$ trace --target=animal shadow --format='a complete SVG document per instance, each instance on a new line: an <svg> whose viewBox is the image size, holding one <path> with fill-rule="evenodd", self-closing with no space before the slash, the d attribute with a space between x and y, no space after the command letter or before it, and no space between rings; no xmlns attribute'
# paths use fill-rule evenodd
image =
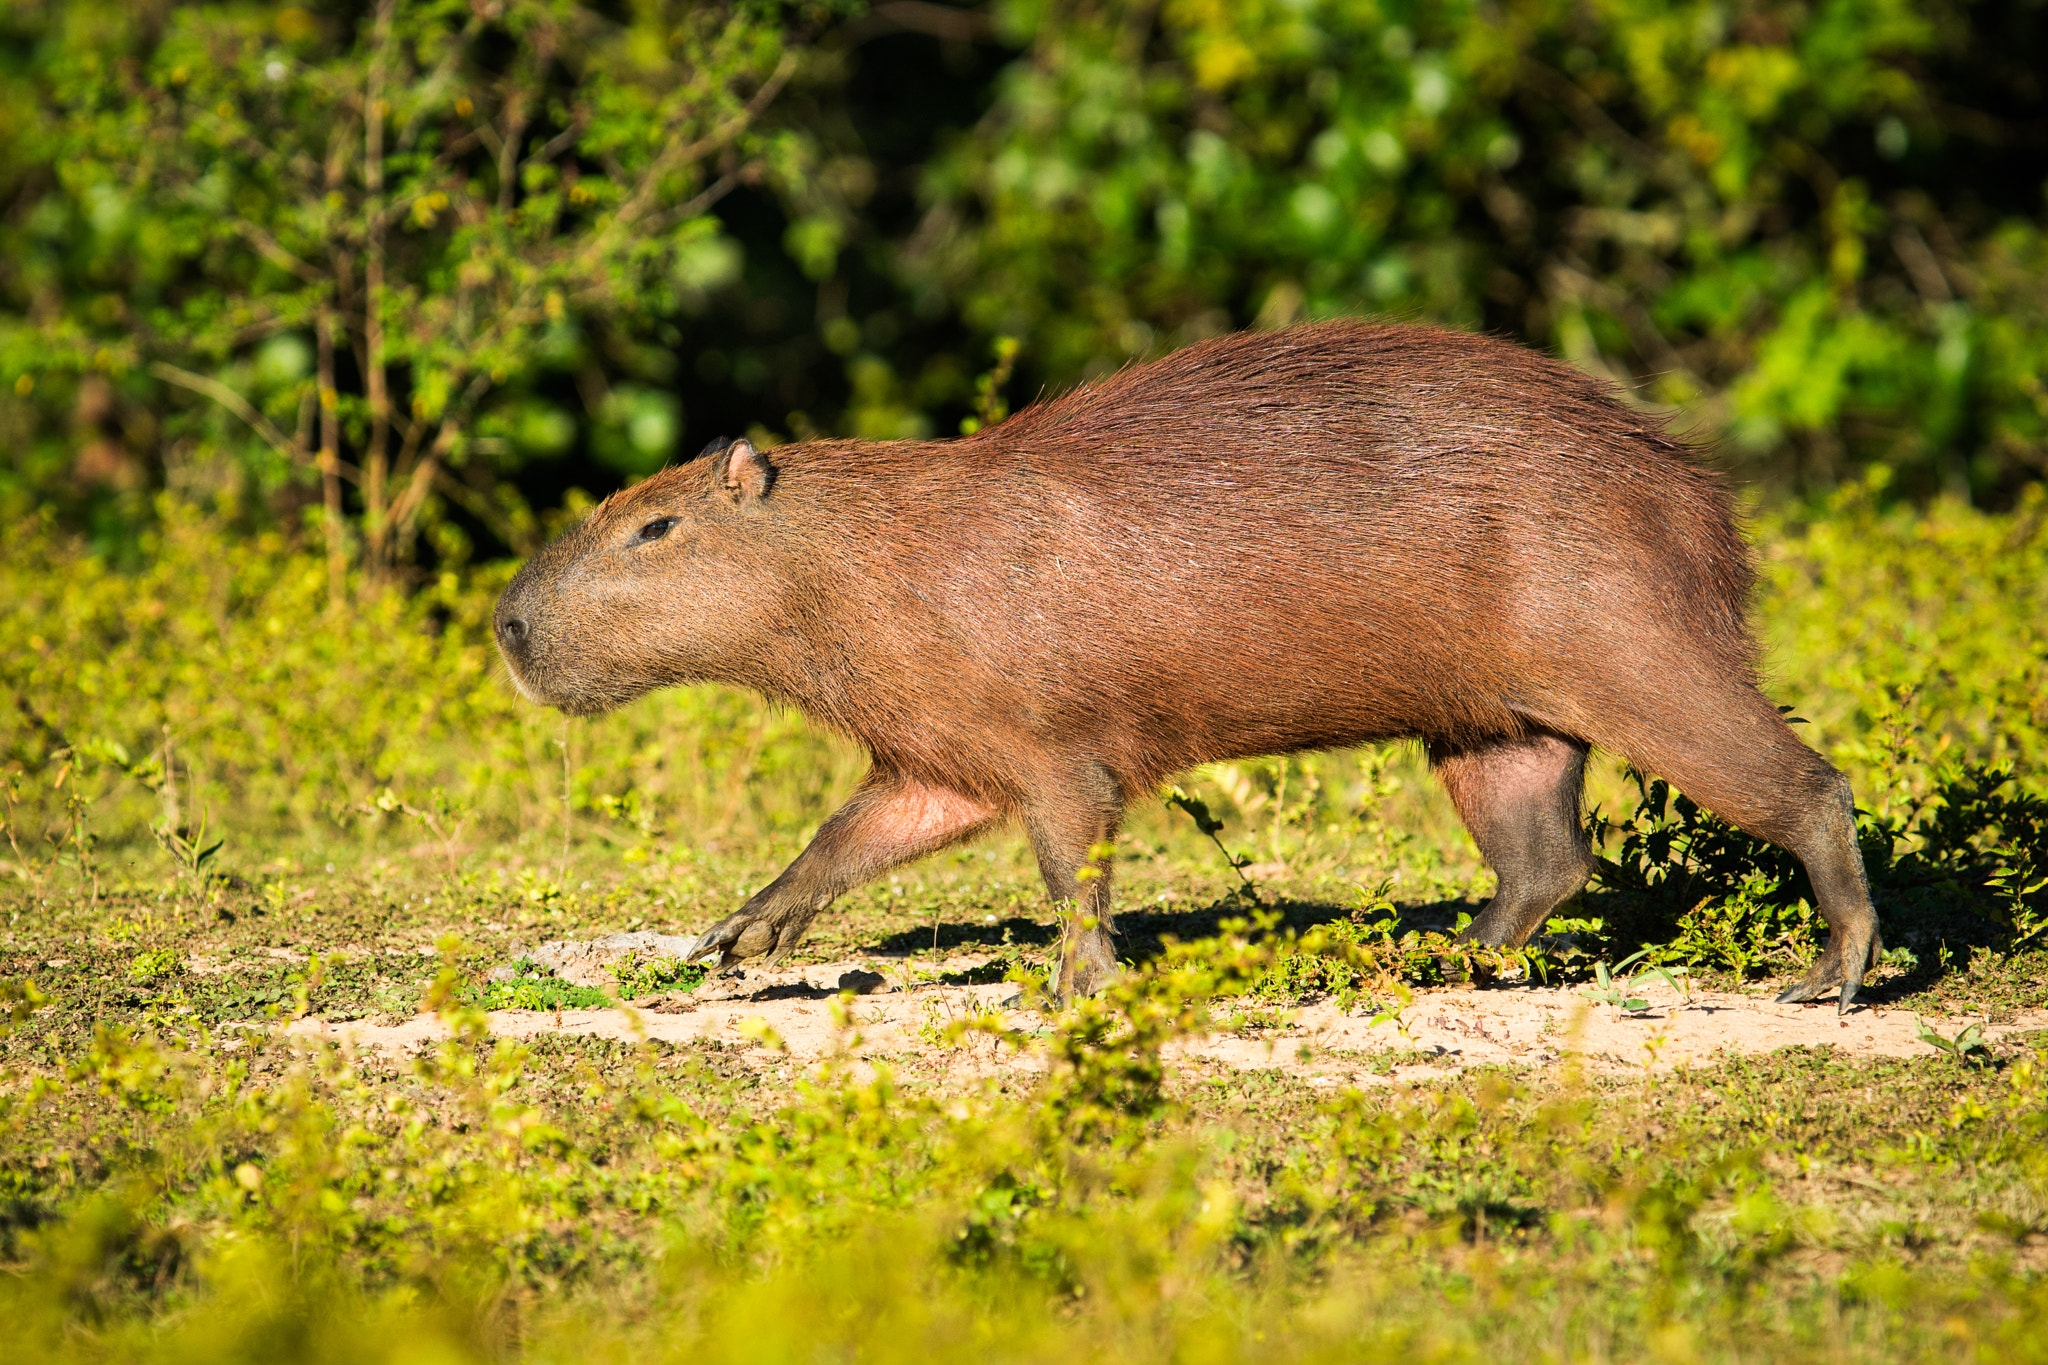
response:
<svg viewBox="0 0 2048 1365"><path fill-rule="evenodd" d="M1354 914L1351 906L1326 901L1276 897L1255 903L1229 895L1203 905L1171 910L1151 903L1133 904L1117 914L1117 945L1120 958L1137 965L1161 956L1168 938L1184 942L1215 936L1226 921L1247 919L1260 909L1279 915L1276 931L1304 932L1321 925L1348 920ZM947 922L898 931L864 946L867 951L889 954L1004 948L1010 946L1050 947L1059 941L1059 924L1049 916L1043 922L1016 915L993 923L978 921ZM1394 932L1451 930L1460 914L1475 913L1479 903L1460 899L1394 907Z"/></svg>

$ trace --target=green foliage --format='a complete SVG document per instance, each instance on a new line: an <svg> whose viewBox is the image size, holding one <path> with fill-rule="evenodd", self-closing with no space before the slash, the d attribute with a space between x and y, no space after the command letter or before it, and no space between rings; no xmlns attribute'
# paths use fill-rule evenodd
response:
<svg viewBox="0 0 2048 1365"><path fill-rule="evenodd" d="M361 512L362 551L373 569L391 563L448 498L511 545L531 549L538 527L520 503L500 497L492 476L553 445L562 415L538 389L545 375L577 372L607 353L627 380L666 378L640 338L693 312L738 273L741 255L709 210L742 180L791 179L806 168L805 140L758 117L796 71L796 39L831 10L824 4L648 4L620 11L563 0L515 0L484 6L381 0L364 11L229 5L15 5L6 18L25 60L0 67L0 100L10 132L0 174L23 198L2 232L8 319L0 328L0 380L43 415L43 461L65 458L65 408L162 420L185 465L205 467L210 451L244 452L259 487L324 479L330 550L339 574L343 478ZM648 473L673 455L681 433L671 399L628 382L598 405L599 455L628 473Z"/></svg>
<svg viewBox="0 0 2048 1365"><path fill-rule="evenodd" d="M1639 797L1624 821L1612 822L1593 816L1596 843L1621 835L1617 856L1603 862L1595 875L1599 884L1651 902L1660 918L1676 916L1677 936L1663 951L1665 959L1743 977L1769 959L1811 960L1819 922L1797 863L1783 850L1749 836L1672 791L1667 783L1631 772Z"/></svg>
<svg viewBox="0 0 2048 1365"><path fill-rule="evenodd" d="M488 981L471 990L465 1002L484 1009L548 1010L602 1008L614 1003L610 994L600 989L569 984L530 959L521 959L511 964L511 975L506 979Z"/></svg>
<svg viewBox="0 0 2048 1365"><path fill-rule="evenodd" d="M415 594L363 588L354 608L329 615L324 563L272 532L241 539L225 523L170 502L133 548L141 567L126 573L38 518L0 548L0 588L13 607L0 622L0 761L14 772L24 836L16 864L32 870L54 866L54 853L36 851L44 829L70 837L70 795L84 789L99 835L126 843L167 828L192 855L177 860L197 877L212 873L245 839L274 833L427 838L435 856L447 856L458 841L528 829L559 843L567 833L643 849L671 823L713 842L736 827L794 829L815 818L830 788L850 776L851 757L754 699L704 690L669 695L592 724L569 725L521 702L500 680L487 622L504 569L445 575ZM192 834L193 812L207 812L214 834Z"/></svg>
<svg viewBox="0 0 2048 1365"><path fill-rule="evenodd" d="M1885 772L1897 753L1918 762L1923 783L1941 763L2010 764L2026 790L2048 795L2048 495L2030 490L2007 517L1983 517L1954 500L1939 500L1923 509L1881 509L1887 479L1877 474L1804 513L1783 508L1759 517L1763 633L1772 688L1812 722L1804 738L1845 762L1866 804L1882 808L1926 794L1923 789L1895 787ZM1897 729L1900 688L1910 689L1910 714Z"/></svg>
<svg viewBox="0 0 2048 1365"><path fill-rule="evenodd" d="M2042 158L2007 153L2012 109L2040 106L2019 51L2040 46L2038 8L1852 0L1821 4L1413 0L1258 3L1014 0L999 9L1001 31L1027 51L998 81L993 109L929 173L936 206L910 250L915 276L983 332L1019 335L1042 372L1065 378L1224 330L1340 314L1377 313L1504 329L1701 419L1751 467L1825 486L1855 464L1887 466L1908 488L2002 494L2041 475L2048 422L2041 385L2048 306Z"/></svg>
<svg viewBox="0 0 2048 1365"><path fill-rule="evenodd" d="M1611 968L1606 961L1597 962L1594 969L1596 988L1586 994L1588 998L1623 1012L1636 1012L1647 1007L1648 1001L1631 993L1640 981L1661 980L1675 992L1690 998L1685 982L1685 970L1647 964L1631 974L1625 971L1650 955L1646 949L1622 959Z"/></svg>
<svg viewBox="0 0 2048 1365"><path fill-rule="evenodd" d="M1191 795L1179 785L1168 787L1162 798L1167 808L1182 811L1188 815L1200 833L1210 839L1240 881L1240 885L1249 895L1256 896L1256 892L1245 872L1251 861L1249 857L1231 853L1219 837L1225 825L1211 813L1207 805L1201 798Z"/></svg>
<svg viewBox="0 0 2048 1365"><path fill-rule="evenodd" d="M1928 1027L1925 1021L1916 1018L1917 1034L1918 1039L1934 1047L1954 1060L1961 1061L1989 1051L1984 1039L1982 1023L1971 1022L1951 1038Z"/></svg>
<svg viewBox="0 0 2048 1365"><path fill-rule="evenodd" d="M544 529L521 497L637 477L677 448L684 429L916 437L985 423L1013 399L1218 330L1340 312L1416 316L1500 331L1548 348L1719 435L1746 473L1826 489L1864 464L1897 472L1887 497L1965 491L2000 506L2043 470L2044 213L2038 5L1871 0L1565 4L1563 0L1139 4L1022 0L961 10L735 0L626 8L533 0L482 8L410 0L385 8L21 3L0 10L0 190L11 207L0 225L0 515L53 499L116 550L165 485L194 498L238 488L245 513L290 523L338 498L342 554L460 561L472 534L518 548ZM321 319L332 328L332 384L322 385ZM373 157L373 76L387 106Z"/></svg>
<svg viewBox="0 0 2048 1365"><path fill-rule="evenodd" d="M613 966L612 971L618 985L617 994L620 999L631 999L670 990L690 990L703 981L706 971L702 965L685 963L673 957L654 957L643 961L638 952L628 955Z"/></svg>
<svg viewBox="0 0 2048 1365"><path fill-rule="evenodd" d="M2048 888L2034 871L2048 860L2048 802L2023 790L2008 769L1953 766L1928 774L1894 765L1893 781L1926 788L1925 796L1908 809L1859 816L1866 862L1889 940L1924 945L1937 928L1953 926L1956 910L1978 921L1978 934L2005 953L2027 949L2048 923ZM1814 958L1822 926L1804 875L1786 852L1748 836L1657 781L1631 773L1642 797L1621 823L1594 819L1600 837L1621 836L1618 857L1603 862L1596 876L1600 886L1623 893L1635 917L1676 920L1676 935L1655 949L1656 959L1746 977L1759 968L1803 964Z"/></svg>

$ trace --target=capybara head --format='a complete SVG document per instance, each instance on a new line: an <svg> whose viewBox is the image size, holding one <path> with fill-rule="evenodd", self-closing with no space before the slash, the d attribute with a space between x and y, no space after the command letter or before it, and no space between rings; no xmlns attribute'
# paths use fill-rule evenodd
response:
<svg viewBox="0 0 2048 1365"><path fill-rule="evenodd" d="M778 584L760 571L758 537L748 533L773 485L774 471L766 456L744 440L714 444L698 460L667 470L606 500L588 519L529 561L503 595L493 615L496 639L516 686L530 699L577 716L617 707L661 685L731 675L727 660L746 657L763 632Z"/></svg>

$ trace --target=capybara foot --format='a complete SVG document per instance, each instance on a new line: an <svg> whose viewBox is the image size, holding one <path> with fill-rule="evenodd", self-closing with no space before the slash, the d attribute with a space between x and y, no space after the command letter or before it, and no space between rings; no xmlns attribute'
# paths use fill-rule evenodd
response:
<svg viewBox="0 0 2048 1365"><path fill-rule="evenodd" d="M1839 986L1838 1013L1846 1013L1861 986L1863 974L1875 964L1883 948L1873 925L1864 931L1832 935L1830 945L1799 980L1776 997L1777 1003L1801 1003L1821 998ZM1856 963L1855 970L1845 970L1845 963Z"/></svg>
<svg viewBox="0 0 2048 1365"><path fill-rule="evenodd" d="M1120 972L1111 941L1100 929L1085 933L1081 940L1062 953L1056 991L1059 1003L1064 1006L1080 998L1095 995L1115 980Z"/></svg>
<svg viewBox="0 0 2048 1365"><path fill-rule="evenodd" d="M785 956L801 939L808 924L808 917L770 917L742 909L715 924L698 936L679 956L685 962L695 962L717 955L714 969L721 969L739 961L766 956L773 962Z"/></svg>
<svg viewBox="0 0 2048 1365"><path fill-rule="evenodd" d="M1106 967L1090 963L1073 964L1063 962L1057 992L1058 1003L1062 1006L1071 1004L1079 999L1095 995L1115 981L1122 971L1114 962Z"/></svg>

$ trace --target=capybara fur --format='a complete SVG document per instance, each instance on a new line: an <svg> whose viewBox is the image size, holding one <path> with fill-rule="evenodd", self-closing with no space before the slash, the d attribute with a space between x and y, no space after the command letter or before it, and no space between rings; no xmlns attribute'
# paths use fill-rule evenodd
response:
<svg viewBox="0 0 2048 1365"><path fill-rule="evenodd" d="M735 441L619 493L525 566L496 607L496 637L526 696L576 715L601 711L666 685L712 680L752 688L862 742L873 769L783 874L695 942L721 963L789 952L817 913L853 886L1013 818L1027 831L1052 900L1066 908L1060 990L1090 992L1116 970L1105 851L1127 803L1201 762L1418 737L1500 885L1466 935L1488 945L1519 945L1586 882L1593 860L1580 806L1588 746L1612 749L1721 816L1800 858L1830 931L1829 948L1783 999L1852 998L1880 946L1844 776L1799 741L1758 689L1746 609L1752 570L1721 482L1651 418L1620 405L1593 379L1511 343L1434 328L1339 321L1209 340L1042 402L976 434L949 441L814 441L766 450Z"/></svg>

